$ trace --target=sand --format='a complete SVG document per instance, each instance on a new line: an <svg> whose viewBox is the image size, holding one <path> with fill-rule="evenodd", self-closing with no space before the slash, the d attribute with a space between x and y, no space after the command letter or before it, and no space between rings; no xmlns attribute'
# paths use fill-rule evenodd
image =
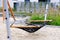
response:
<svg viewBox="0 0 60 40"><path fill-rule="evenodd" d="M47 25L45 26L34 33L29 33L21 29L15 28L10 28L11 30L11 39L14 40L60 40L60 26L57 26ZM1 16L0 19L0 40L7 40L7 31L5 23L4 24Z"/></svg>

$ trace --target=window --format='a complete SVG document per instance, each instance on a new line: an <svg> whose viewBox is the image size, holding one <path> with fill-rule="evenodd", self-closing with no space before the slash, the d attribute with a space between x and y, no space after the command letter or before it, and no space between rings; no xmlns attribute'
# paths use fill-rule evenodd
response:
<svg viewBox="0 0 60 40"><path fill-rule="evenodd" d="M40 2L50 2L50 0L37 0Z"/></svg>
<svg viewBox="0 0 60 40"><path fill-rule="evenodd" d="M25 2L30 2L30 0L25 0Z"/></svg>
<svg viewBox="0 0 60 40"><path fill-rule="evenodd" d="M17 0L12 0L15 1L19 1Z"/></svg>

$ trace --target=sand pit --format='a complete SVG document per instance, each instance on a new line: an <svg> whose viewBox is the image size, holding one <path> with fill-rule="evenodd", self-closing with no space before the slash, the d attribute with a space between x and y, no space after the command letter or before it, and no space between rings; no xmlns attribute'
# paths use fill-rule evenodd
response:
<svg viewBox="0 0 60 40"><path fill-rule="evenodd" d="M11 28L11 36L12 40L60 40L60 26L55 26L47 25L45 26L34 33L29 33L21 29L15 28ZM6 26L7 25L3 24L2 18L0 18L0 40L7 40L7 33Z"/></svg>

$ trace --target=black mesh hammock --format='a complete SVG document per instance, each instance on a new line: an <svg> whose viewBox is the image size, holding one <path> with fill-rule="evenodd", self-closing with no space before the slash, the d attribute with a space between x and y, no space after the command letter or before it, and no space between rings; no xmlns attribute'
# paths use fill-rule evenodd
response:
<svg viewBox="0 0 60 40"><path fill-rule="evenodd" d="M15 24L14 26L14 22L11 26L13 28L18 28L26 31L30 33L31 33L35 32L45 26L47 22L51 22L53 20L37 20L39 21L33 20L33 21L29 23L25 23L28 25L21 26L23 25L18 24L20 25ZM37 24L33 22L42 22L38 24ZM16 27L16 25L17 25L17 26Z"/></svg>
<svg viewBox="0 0 60 40"><path fill-rule="evenodd" d="M31 33L35 32L41 28L41 25L40 27L30 28L19 28L22 29L30 33ZM43 26L42 25L42 27L43 27Z"/></svg>
<svg viewBox="0 0 60 40"><path fill-rule="evenodd" d="M46 22L42 23L44 24L38 24L40 25L29 23L31 24L26 25L28 26L31 25L36 27L16 27L18 28L26 31L30 33L36 32L38 30L46 25Z"/></svg>

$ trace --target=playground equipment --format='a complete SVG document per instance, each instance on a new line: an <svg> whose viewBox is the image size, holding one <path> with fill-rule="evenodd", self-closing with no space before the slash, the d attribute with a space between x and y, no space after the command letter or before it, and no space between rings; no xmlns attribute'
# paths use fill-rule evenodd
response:
<svg viewBox="0 0 60 40"><path fill-rule="evenodd" d="M10 25L10 27L14 28L15 27L15 28L20 28L20 29L26 30L28 32L32 33L33 32L37 31L39 29L42 27L46 25L46 22L51 22L52 20L47 20L47 14L48 14L48 4L46 4L46 10L44 15L45 18L44 18L44 20L31 20L30 23L25 23L24 20L26 21L28 18L25 19L23 20L19 20L22 21L24 26L21 25L19 24L18 25L14 24L16 20L13 11L12 11L12 8L10 6L9 2L7 1L7 4L5 4L5 2L3 1L3 20L8 18L7 17L9 18L9 13L7 12L8 14L5 13L6 10L8 10L8 9L6 9L6 6L5 5L8 5L8 7L7 8L9 7L10 13L11 13L11 15L13 17L14 21L11 25L10 24L7 24ZM31 22L43 22L43 24L39 25L32 24ZM24 23L28 25L24 25ZM7 16L8 15L8 16ZM6 17L6 18L5 17Z"/></svg>
<svg viewBox="0 0 60 40"><path fill-rule="evenodd" d="M3 14L3 19L6 19L6 23L7 31L7 36L8 40L11 40L10 28L9 21L9 17L8 8L8 4L7 6L8 2L7 0L3 0L3 9L4 7L3 11L4 15Z"/></svg>
<svg viewBox="0 0 60 40"><path fill-rule="evenodd" d="M24 25L23 23L23 26L19 24L16 26L16 24L14 24L15 22L16 20L13 12L11 7L10 6L9 2L7 1L9 0L3 0L3 20L6 19L6 23L7 31L7 38L10 40L11 40L10 27L13 28L19 28L31 33L35 32L39 29L46 25L46 22L51 22L53 20L47 20L48 8L48 4L46 4L46 10L44 16L45 14L45 16L44 20L30 20L32 21L29 23L26 24L28 25ZM10 26L9 17L9 15L8 6L11 13L12 18L13 16L14 22L14 23L13 22ZM31 24L31 22L43 22L44 23L40 25L39 23L39 25ZM25 20L26 20L26 19L25 18ZM24 24L24 21L23 22ZM18 27L18 25L19 25L19 26Z"/></svg>

